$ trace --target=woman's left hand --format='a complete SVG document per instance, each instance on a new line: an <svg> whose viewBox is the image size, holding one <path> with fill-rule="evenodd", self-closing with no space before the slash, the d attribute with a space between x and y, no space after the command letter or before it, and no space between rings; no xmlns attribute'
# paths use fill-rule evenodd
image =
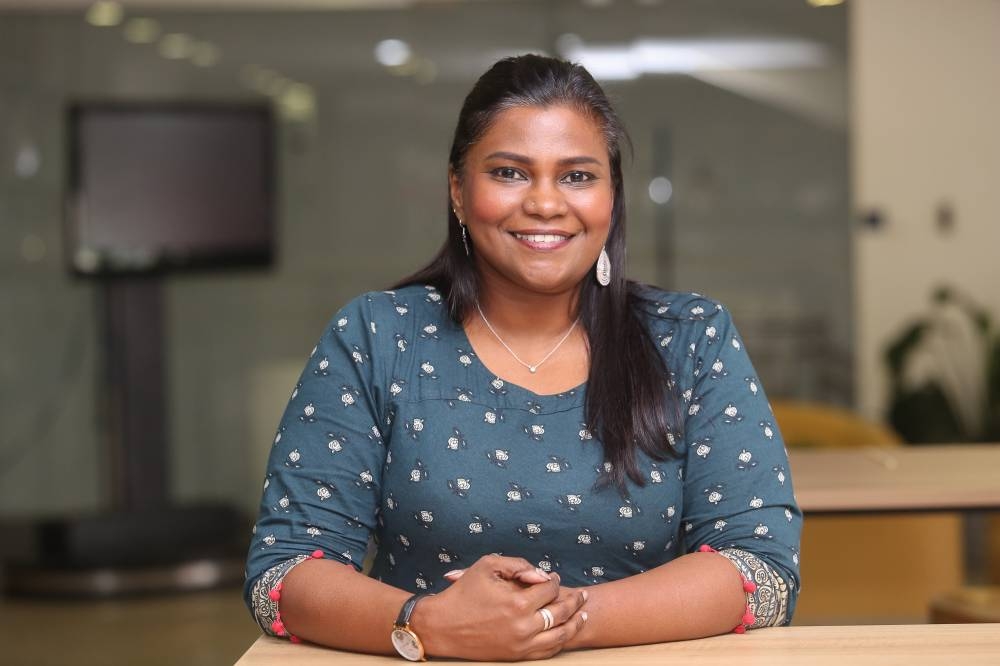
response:
<svg viewBox="0 0 1000 666"><path fill-rule="evenodd" d="M579 591L560 587L559 576L539 571L529 562L522 558L493 555L485 555L463 572L449 572L450 587L424 600L410 619L429 655L488 661L516 661L548 658L558 653L581 629L587 618L581 608L587 597Z"/></svg>
<svg viewBox="0 0 1000 666"><path fill-rule="evenodd" d="M550 575L539 568L534 569L526 568L515 572L508 580L515 580L523 584L528 585L543 583L550 580ZM560 586L559 595L554 604L568 601L576 592L576 588ZM452 583L458 580L464 573L466 569L456 569L445 573L444 577ZM577 632L564 646L564 649L574 649L580 646L581 633ZM588 614L582 609L586 608L586 601L588 594L587 590L582 590L584 604L580 607L585 620Z"/></svg>

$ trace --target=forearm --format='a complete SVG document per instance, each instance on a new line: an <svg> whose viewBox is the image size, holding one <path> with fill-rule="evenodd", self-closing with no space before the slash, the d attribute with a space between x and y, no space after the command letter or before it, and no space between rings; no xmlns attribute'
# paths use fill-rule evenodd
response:
<svg viewBox="0 0 1000 666"><path fill-rule="evenodd" d="M410 617L410 625L422 642L427 656L496 661L516 661L546 658L560 652L586 622L580 610L587 597L577 591L560 588L558 578L546 575L524 559L487 555L454 577L452 586L419 602ZM259 622L277 633L340 649L373 654L394 654L390 638L392 626L410 593L366 577L347 565L314 557L289 561L268 571L259 581L271 586L269 592L254 588L254 608ZM538 609L546 607L558 626L545 631ZM281 614L273 625L260 615L268 615Z"/></svg>
<svg viewBox="0 0 1000 666"><path fill-rule="evenodd" d="M680 557L644 573L587 588L589 595L585 608L590 619L568 648L623 646L690 639L729 632L740 623L746 609L746 594L743 589L743 579L733 564L718 554L699 552Z"/></svg>
<svg viewBox="0 0 1000 666"><path fill-rule="evenodd" d="M291 634L308 641L339 649L375 654L396 654L390 640L393 624L410 593L383 583L357 572L353 567L330 560L310 560L298 565L287 574L282 584L279 607L284 628Z"/></svg>

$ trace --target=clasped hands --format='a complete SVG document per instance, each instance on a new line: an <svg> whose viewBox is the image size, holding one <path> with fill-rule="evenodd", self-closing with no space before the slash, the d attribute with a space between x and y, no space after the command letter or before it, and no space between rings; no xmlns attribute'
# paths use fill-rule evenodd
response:
<svg viewBox="0 0 1000 666"><path fill-rule="evenodd" d="M587 597L586 590L561 587L559 574L546 574L522 558L486 555L466 569L449 572L445 577L454 584L443 592L426 598L418 604L411 621L429 655L473 660L498 661L531 660L548 658L571 646L588 618L584 607Z"/></svg>

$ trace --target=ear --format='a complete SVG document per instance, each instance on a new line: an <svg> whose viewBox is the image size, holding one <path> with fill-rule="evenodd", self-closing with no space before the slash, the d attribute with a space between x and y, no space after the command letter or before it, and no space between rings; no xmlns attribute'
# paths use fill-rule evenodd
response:
<svg viewBox="0 0 1000 666"><path fill-rule="evenodd" d="M456 214L460 220L465 220L462 195L462 190L459 176L450 166L448 171L449 189L452 206Z"/></svg>

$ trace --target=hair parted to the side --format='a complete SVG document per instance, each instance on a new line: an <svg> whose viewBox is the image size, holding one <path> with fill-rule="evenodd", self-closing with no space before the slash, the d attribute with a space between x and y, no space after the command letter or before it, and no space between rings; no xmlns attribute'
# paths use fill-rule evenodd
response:
<svg viewBox="0 0 1000 666"><path fill-rule="evenodd" d="M642 286L625 278L625 212L621 145L630 139L601 87L582 66L553 58L536 55L525 55L498 60L476 83L464 101L458 120L449 157L449 168L461 179L467 151L489 128L503 110L518 107L566 105L592 117L603 132L609 158L613 189L612 219L605 247L612 266L610 285L601 287L591 269L580 288L579 315L589 341L591 365L586 388L586 419L593 434L603 442L605 458L612 466L606 480L625 492L627 477L640 486L646 483L636 460L639 450L660 461L677 452L669 445L668 434L680 432L678 401L669 379L669 372L636 311L642 300ZM426 267L399 282L394 288L415 284L432 284L445 295L452 319L461 324L476 306L479 292L475 247L469 238L471 253L465 251L459 222L448 194L448 234L442 249Z"/></svg>

